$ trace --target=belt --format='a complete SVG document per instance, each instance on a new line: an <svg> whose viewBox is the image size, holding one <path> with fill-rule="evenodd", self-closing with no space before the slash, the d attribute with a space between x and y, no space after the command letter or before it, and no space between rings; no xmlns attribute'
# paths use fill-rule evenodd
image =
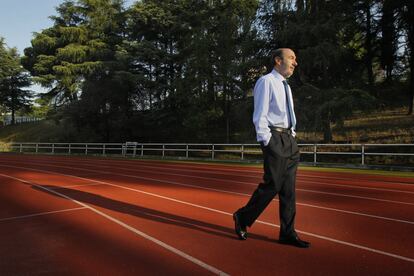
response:
<svg viewBox="0 0 414 276"><path fill-rule="evenodd" d="M275 131L283 133L292 134L292 130L290 129L278 127L270 126L268 127L273 131Z"/></svg>

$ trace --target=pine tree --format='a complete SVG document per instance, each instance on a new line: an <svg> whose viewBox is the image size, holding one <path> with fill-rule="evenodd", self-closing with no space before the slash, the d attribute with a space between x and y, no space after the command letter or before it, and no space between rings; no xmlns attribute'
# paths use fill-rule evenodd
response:
<svg viewBox="0 0 414 276"><path fill-rule="evenodd" d="M31 80L28 73L21 65L19 56L16 48L7 48L2 37L0 40L0 105L2 105L6 112L11 112L11 123L15 124L15 115L18 110L25 109L27 112L30 108L31 100L32 96L32 92L26 88L31 85Z"/></svg>

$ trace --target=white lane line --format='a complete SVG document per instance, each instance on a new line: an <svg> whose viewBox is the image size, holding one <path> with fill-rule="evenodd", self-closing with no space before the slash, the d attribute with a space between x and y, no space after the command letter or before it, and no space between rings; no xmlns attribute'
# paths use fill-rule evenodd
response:
<svg viewBox="0 0 414 276"><path fill-rule="evenodd" d="M311 207L321 209L326 210L343 213L361 216L378 219L381 220L385 220L402 223L410 224L414 225L414 221L405 220L392 218L388 217L381 216L369 214L358 212L351 211L333 208L327 207L318 206L310 204L300 203L301 204L296 203L299 205Z"/></svg>
<svg viewBox="0 0 414 276"><path fill-rule="evenodd" d="M249 174L263 174L262 169L253 170L253 167L246 166L246 169L242 168L229 168L225 168L216 166L207 166L210 164L203 164L195 162L191 162L180 164L181 160L176 162L162 162L163 169L175 170L193 172L211 172L216 173L217 171L228 172L235 172L239 174L233 174L234 175L240 176L240 173ZM132 161L112 159L93 159L93 164L100 163L110 163L110 168L114 163L125 167L127 166L133 169L139 167L150 168L158 170L160 169L158 160L144 160L136 159ZM298 176L303 177L346 180L362 180L368 182L374 182L379 181L374 179L364 179L354 178L325 176L306 174L308 171L301 171ZM46 159L42 158L41 162L48 162L45 160L52 160L49 162L62 162L68 165L68 161L73 161L73 158L69 158L56 160L54 157ZM414 182L402 182L385 180L385 182L405 186L412 184L414 184ZM81 164L90 163L89 160L76 160L76 164L83 163ZM38 156L32 156L32 160L39 160ZM383 175L376 174L372 174L372 176L380 177ZM191 169L185 164L191 165ZM346 174L350 172L344 172L340 174ZM400 178L410 178L409 176ZM350 174L354 175L356 174L352 173ZM246 175L244 176L251 177Z"/></svg>
<svg viewBox="0 0 414 276"><path fill-rule="evenodd" d="M310 207L325 210L361 216L378 219L382 220L386 220L414 225L414 221L405 220L392 218L364 213L345 210L333 208L314 205L310 204L302 203L295 203L298 205ZM218 192L225 193L242 196L249 197L252 195L250 194L229 191L203 187L194 185L178 183L169 181L163 181L155 179L151 179L154 181L176 185L194 188L198 188ZM88 184L68 186L57 187L57 189L60 188L86 187L100 185L107 185L100 183L95 183L91 184ZM280 201L276 198L271 201Z"/></svg>
<svg viewBox="0 0 414 276"><path fill-rule="evenodd" d="M357 248L368 251L387 256L406 261L413 263L414 263L414 259L412 258L407 257L387 252L380 250L375 249L348 242L335 239L304 231L299 230L295 230L298 232L302 234L307 235L329 241L337 243L348 246ZM262 221L256 221L263 224L271 226L280 228L280 226L276 224L274 224Z"/></svg>
<svg viewBox="0 0 414 276"><path fill-rule="evenodd" d="M217 174L217 171L228 172L231 174L225 173L221 175L227 175L240 176L240 173L249 174L257 174L261 176L264 173L260 170L254 171L250 170L229 168L229 169L224 168L212 167L203 168L197 167L192 167L189 170L188 166L180 166L168 165L163 167L163 169L170 170L180 171L197 172L205 172ZM323 176L311 175L302 175L303 172L298 175L299 177L322 178L322 179L345 180L359 181L360 180L368 182L376 182L379 180L371 179L350 178L342 177ZM145 164L136 164L142 168L147 168L159 170L161 167L147 163ZM126 164L124 161L110 160L111 163L118 163L124 166L126 165L133 169L138 167L133 164ZM387 183L397 184L399 185L406 186L414 183L414 182L406 182L390 181L386 180ZM96 160L102 163L109 162L106 160ZM146 162L140 160L134 160L134 162ZM255 177L257 176L245 175L243 176L248 177ZM81 163L85 164L90 162L86 161ZM372 175L375 176L382 176L380 175ZM237 174L231 173L232 172L238 173Z"/></svg>
<svg viewBox="0 0 414 276"><path fill-rule="evenodd" d="M356 181L363 181L373 183L375 184L379 181L383 181L384 184L392 185L392 186L396 185L400 185L400 187L408 187L414 183L412 180L413 177L408 176L404 177L398 177L408 180L412 181L406 182L396 181L392 180L393 175L382 175L372 174L367 176L382 177L392 178L390 179L371 179L361 178L359 174L352 174L356 177L333 176L319 175L315 175L307 174L303 170L300 174L301 177L311 178L315 178L327 180L335 180ZM394 176L397 177L399 176Z"/></svg>
<svg viewBox="0 0 414 276"><path fill-rule="evenodd" d="M172 164L173 165L168 164L162 168L173 170L185 170L191 172L203 172L207 171L209 172L216 173L216 171L229 172L234 172L238 174L231 174L239 176L242 172L248 177L253 177L246 174L257 174L262 175L263 173L262 169L258 167L255 171L253 167L245 167L248 169L240 168L220 168L216 166L214 167L201 167L197 165L203 166L203 164L197 163L195 167L194 165L188 170L189 166L182 165L175 163L178 165ZM369 179L351 178L343 176L339 177L340 176L323 176L317 175L307 174L307 171L301 171L299 176L307 177L328 179L351 180L360 180L368 182L377 182L378 180L373 179ZM151 164L152 160L133 160L134 164L119 163L123 161L111 160L110 159L109 163L118 163L123 165L123 166L127 165L132 168L136 168L135 163L140 162L144 164L137 164L138 166L143 167L150 168L159 169L159 164ZM396 184L406 186L414 183L414 182L402 182L390 180L385 180L385 182L392 184ZM349 172L339 172L343 175L350 174L355 175L355 173ZM104 164L109 160L97 160ZM383 175L375 174L370 175L376 177L380 177ZM411 178L408 176L406 177L399 177L404 179L407 178ZM190 161L189 165L192 165Z"/></svg>
<svg viewBox="0 0 414 276"><path fill-rule="evenodd" d="M323 183L310 180L299 179L303 177L298 177L298 181L302 182L300 183L305 183L321 185L326 186L333 186L349 188L356 189L363 189L379 191L383 191L397 193L410 194L414 194L414 192L410 191L390 189L384 188L379 188L360 186L351 185L341 184Z"/></svg>
<svg viewBox="0 0 414 276"><path fill-rule="evenodd" d="M301 179L304 178L318 178L322 179L343 180L356 182L360 181L357 179L338 177L320 176L306 175L302 175L298 174L298 182L300 179L300 184L306 182L310 184L314 184L326 186L332 186L352 188L373 190L382 191L386 191L394 193L414 194L414 191L399 190L394 189L380 188L370 187L357 185L335 184ZM156 168L157 174L172 175L177 175L196 178L203 179L209 179L222 180L222 178L214 177L205 177L197 176L186 174L178 174L167 172L161 172L159 167L149 166L151 165L140 165L141 169L139 167L135 167L129 166L131 168L121 167L117 167L117 169L129 171L139 171L148 172L148 170L142 169L142 167L150 168L154 169ZM184 169L176 168L164 167L161 169L167 170L171 170L183 172L189 172L214 173L214 175L236 176L240 176L240 174L226 173L218 173L211 170L191 169ZM88 166L97 168L114 168L113 166L103 165L98 165L95 163L91 163L87 161L83 161L81 165ZM231 180L226 181L240 184L255 185L249 182L237 181ZM42 161L43 164L54 164L58 163L62 164L68 164L62 161L55 162L47 161ZM406 187L408 183L392 182L392 185L400 184ZM255 176L243 175L243 177L250 178L257 178L260 176ZM377 180L362 180L369 182L374 182ZM253 172L256 174L262 175L262 172ZM240 171L245 173L254 173L247 171ZM229 171L238 171L240 170L226 170ZM79 165L79 162L75 164Z"/></svg>
<svg viewBox="0 0 414 276"><path fill-rule="evenodd" d="M189 261L217 275L230 275L192 256L153 237L113 217L105 213L100 211L89 205L81 202L70 197L66 195L56 191L26 180L4 175L1 175L18 181L32 185L40 189L44 190L48 192L67 199L79 205L83 206L84 209L88 209L99 215L103 217L144 238L158 245L175 254L180 256ZM75 175L71 177L76 177Z"/></svg>
<svg viewBox="0 0 414 276"><path fill-rule="evenodd" d="M0 218L0 222L16 220L34 217L47 215L52 214L67 212L81 210L86 208L84 207L80 207L76 208L64 209L55 211L43 212L25 215L10 217L4 218Z"/></svg>
<svg viewBox="0 0 414 276"><path fill-rule="evenodd" d="M298 175L298 182L305 184L314 184L326 186L343 187L347 188L356 189L380 191L385 191L395 193L414 194L414 192L410 191L382 188L368 187L356 185L336 184L322 182L318 182L310 180L305 180L300 178L306 178L306 177ZM206 177L187 174L182 174L167 172L163 172L158 169L155 173L161 175L181 176L199 179L212 180L224 181L223 178L213 177ZM109 168L113 169L114 167L103 165L98 165L84 162L82 165L94 168L94 169L105 168ZM136 168L135 169L122 167L116 167L116 169L127 171L138 172L142 172L149 173L149 171L147 170ZM231 180L224 180L227 182L246 185L257 186L257 184L243 181ZM239 176L241 175L227 174L233 176ZM354 179L352 179L346 179L350 181ZM335 179L334 177L330 179ZM51 163L46 162L47 164Z"/></svg>
<svg viewBox="0 0 414 276"><path fill-rule="evenodd" d="M298 174L298 179L302 182L306 182L320 185L333 186L343 187L372 190L385 191L397 193L401 193L414 194L414 192L410 191L391 189L362 186L358 185L359 186L340 184L335 184L324 182L320 182L308 180L300 180L303 178L316 178L338 180L344 180L348 181L359 180L359 179L342 178L319 176L312 176L302 175ZM205 173L205 171L199 170L193 170L164 168L167 170L171 170L189 172L198 172ZM254 172L258 176L244 175L242 177L255 178L259 178L264 174L261 172ZM132 171L137 171L135 170L144 171L146 170L141 169L137 169L121 167L117 167L117 169ZM234 174L220 173L217 175L236 176L240 176L240 174ZM160 172L159 168L157 168L157 173L168 174L173 174L166 172ZM207 178L220 180L222 178L212 177L207 177ZM150 166L141 166L143 167L152 168L154 169L156 167ZM237 181L233 181L236 183L246 183L248 182ZM365 181L374 182L378 180L362 180ZM93 164L89 165L91 163L85 163L89 166L94 166ZM182 174L189 177L194 177L191 175ZM217 173L213 171L207 173L213 173L216 175ZM112 168L109 166L103 166L105 167ZM398 182L394 183L402 184ZM401 185L407 185L406 183ZM198 178L203 178L202 176Z"/></svg>
<svg viewBox="0 0 414 276"><path fill-rule="evenodd" d="M337 184L327 183L301 179L302 178L307 178L302 176L298 176L298 182L304 184L308 183L309 184L315 184L325 186L344 187L346 188L367 190L384 191L395 193L414 194L414 192L410 191L400 190L381 188L368 187L356 185ZM224 181L222 178L214 177L205 177L186 174L171 173L167 172L162 172L157 169L156 174L169 175L178 176L182 176L200 179ZM224 180L228 182L239 184L250 185L257 186L257 183L252 183L243 181L231 180ZM148 170L138 169L121 168L117 168L117 169L136 172L136 171L148 173ZM95 169L102 167L105 168L112 168L109 166L98 166L94 165L86 164L86 166L95 167ZM231 176L239 176L241 175L231 174ZM258 177L254 178L259 178L259 182L261 179ZM346 180L352 180L351 178ZM247 176L250 177L252 176Z"/></svg>
<svg viewBox="0 0 414 276"><path fill-rule="evenodd" d="M81 184L71 185L59 186L56 188L74 188L78 187L91 186L102 185L99 183L92 183L87 184Z"/></svg>
<svg viewBox="0 0 414 276"><path fill-rule="evenodd" d="M306 192L322 194L338 196L343 197L347 197L354 198L371 200L376 201L386 202L399 204L412 205L414 206L414 203L399 201L390 200L382 199L371 197L358 196L345 194L335 193L328 192L314 191L316 190L301 189L297 188L296 190L304 191Z"/></svg>
<svg viewBox="0 0 414 276"><path fill-rule="evenodd" d="M344 187L354 189L381 191L385 191L393 193L414 194L413 191L400 190L383 188L379 188L356 185L335 184L302 179L303 178L308 178L308 176L299 175L298 176L298 184L313 184L325 186ZM157 168L157 174L182 176L195 178L202 179L215 180L222 181L222 178L214 177L207 177L197 176L189 174L182 174L167 172L163 172L159 170L161 168ZM89 162L82 162L82 165L91 167L96 168L113 168L113 166L100 165L92 164ZM310 178L323 178L337 180L358 181L358 179L341 178L327 177L309 176ZM226 182L240 184L244 185L257 186L257 184L249 182L232 180L226 180ZM122 167L117 167L117 169L136 172L137 171L148 173L148 170L136 168L135 169ZM171 169L178 171L186 171L193 172L195 171L183 169ZM245 176L243 177L254 178L256 182L258 177L254 176ZM233 176L241 176L234 174L222 174L220 175ZM51 166L50 162L44 161L42 163ZM53 162L52 164L60 163L61 164L68 164L63 162ZM195 170L199 172L205 173L206 171ZM145 166L149 168L155 168L150 166ZM168 170L171 168L162 168ZM408 185L403 183L400 185Z"/></svg>
<svg viewBox="0 0 414 276"><path fill-rule="evenodd" d="M414 194L414 192L409 191L397 190L382 188L377 188L360 186L340 184L324 183L313 181L300 179L303 177L298 177L298 182L301 183L318 184L316 185L331 186L342 187L354 189L363 189L379 191L385 191L395 193ZM223 178L209 177L205 177L186 174L171 173L167 172L162 172L157 169L156 174L167 175L178 176L182 176L200 179L213 180L224 181ZM243 181L231 180L225 180L225 182L229 182L233 183L246 185L257 186L257 183L252 183ZM117 169L136 172L136 171L148 173L148 170L139 169L117 168ZM97 166L87 164L86 166L94 167L98 167L111 168L110 166ZM240 176L234 174L231 176Z"/></svg>
<svg viewBox="0 0 414 276"><path fill-rule="evenodd" d="M226 193L230 194L250 197L250 194L236 192L223 190L188 184L172 181L155 179L153 178L142 177L131 175L115 174L107 172L101 172L108 174L122 176L144 180L170 184L175 185L193 188L200 189L222 193ZM368 214L364 213L345 210L327 207L313 205L311 204L301 203L297 202L296 204L298 205L316 208L331 211L349 214L356 215L385 220L397 222L410 224L414 224L413 221L392 218ZM20 167L5 165L0 165L0 166L18 168L30 170L35 171L59 174L55 172L46 170L42 170L30 168ZM77 185L59 186L62 188L70 188L86 186L98 185L102 184L98 181L94 180L98 184L81 184ZM47 165L48 166L62 168L69 168L79 170L93 171L94 170L79 168L75 168L63 166ZM91 180L86 178L75 176L86 181L90 181ZM67 176L72 177L73 175L60 174ZM279 199L272 199L276 201Z"/></svg>
<svg viewBox="0 0 414 276"><path fill-rule="evenodd" d="M297 188L296 190L308 192L318 193L346 197L350 197L362 199L366 199L387 202L401 204L414 205L414 203L398 201L389 200L372 197L365 197L345 194L337 193L322 192L308 189ZM333 184L323 183L322 185L338 186L343 187L363 189L369 189L383 191L405 193L414 193L414 192L403 191L399 191L388 189L375 188L367 187L356 186L352 186ZM221 179L212 177L205 177L189 175L183 174L169 173L157 171L156 173L159 174L175 176L182 176L200 179L211 180L218 180L225 181ZM258 185L246 182L233 180L224 180L228 182L240 184L252 186L256 186ZM116 173L104 172L109 174L118 175L128 177L136 177L133 175L129 175ZM131 171L139 171L148 173L148 171L140 170L136 170L124 168L117 168L119 169ZM303 180L299 180L297 181L310 183L321 184L320 183ZM154 180L151 178L145 178L147 179ZM108 165L103 167L109 167ZM142 177L137 177L140 178Z"/></svg>
<svg viewBox="0 0 414 276"><path fill-rule="evenodd" d="M302 234L329 241L353 247L383 255L395 258L414 263L414 259L407 257L372 248L352 243L335 239L320 235L300 230L295 230ZM224 214L230 216L234 214L227 212L188 202L152 193L147 192L140 190L109 183L102 182L102 184L108 185L132 191L137 192L156 197L183 204L211 211L217 213ZM255 222L275 227L280 228L280 226L276 224L266 222L264 221L258 220Z"/></svg>
<svg viewBox="0 0 414 276"><path fill-rule="evenodd" d="M232 216L232 213L227 212L192 203L152 193L120 185L114 184L108 182L100 181L92 179L88 179L74 175L70 175L58 173L51 171L43 170L44 172L76 178L87 180L93 182L115 187L140 193L163 199L182 204L222 214ZM398 259L414 263L414 259L380 250L356 244L316 234L300 230L295 230L302 234L307 235L324 240L333 242L368 251ZM280 227L279 225L259 220L255 221L261 224L268 225L274 227ZM83 206L87 206L87 208L92 208L85 204L78 202ZM78 203L77 201L69 198L69 197L62 195L63 196ZM32 169L38 171L42 171L42 170ZM28 181L23 180L24 183ZM49 190L53 193L55 191ZM59 194L58 191L54 193ZM0 165L1 167L6 165ZM38 186L42 188L44 187Z"/></svg>
<svg viewBox="0 0 414 276"><path fill-rule="evenodd" d="M373 197L366 197L346 194L338 193L324 192L313 190L298 188L295 189L298 191L302 191L306 192L324 194L336 196L353 198L384 202L397 204L412 205L414 206L414 203L402 201L397 201L389 200ZM166 183L170 183L178 185L185 185L183 184L179 184L175 182L165 180L165 181L155 179L151 178L143 177L132 175L115 173L111 172L103 171L98 171L89 169L72 167L68 166L62 166L47 164L43 164L43 165L51 167L64 168L68 168L72 170L74 169L77 170L93 172L98 172L101 174L105 174L135 178L147 180L152 180ZM210 188L206 188L198 186L203 189L211 190L220 191L220 190ZM252 186L258 186L253 184L249 183L244 184ZM1 166L10 167L14 166L8 165L0 165ZM192 186L191 184L187 186ZM37 169L30 169L33 170ZM28 169L30 168L25 168ZM213 180L215 179L210 179Z"/></svg>

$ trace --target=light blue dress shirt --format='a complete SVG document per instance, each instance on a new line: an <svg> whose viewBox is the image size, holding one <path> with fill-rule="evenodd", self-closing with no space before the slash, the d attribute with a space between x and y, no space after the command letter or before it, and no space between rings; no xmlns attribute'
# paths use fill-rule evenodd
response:
<svg viewBox="0 0 414 276"><path fill-rule="evenodd" d="M254 105L253 122L255 126L257 137L257 142L263 142L264 146L269 143L271 136L271 132L269 126L284 128L288 128L289 119L288 118L289 114L287 105L285 89L283 83L285 78L274 69L272 72L261 77L256 83L254 90ZM296 117L295 117L292 94L289 85L287 93L288 94L290 107L291 107L292 135L295 136Z"/></svg>

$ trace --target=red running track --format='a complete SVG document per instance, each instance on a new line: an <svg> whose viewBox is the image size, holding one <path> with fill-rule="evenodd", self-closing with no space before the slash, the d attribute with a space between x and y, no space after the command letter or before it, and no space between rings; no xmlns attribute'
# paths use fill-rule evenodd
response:
<svg viewBox="0 0 414 276"><path fill-rule="evenodd" d="M0 275L209 275L213 274L252 275L412 275L414 268L414 174L406 176L363 174L359 173L299 169L297 183L297 211L296 228L302 238L312 243L311 249L301 249L277 243L278 231L278 205L275 199L249 231L248 241L237 240L231 214L245 203L261 178L261 168L253 166L151 161L147 160L122 160L91 158L1 154L0 159Z"/></svg>

